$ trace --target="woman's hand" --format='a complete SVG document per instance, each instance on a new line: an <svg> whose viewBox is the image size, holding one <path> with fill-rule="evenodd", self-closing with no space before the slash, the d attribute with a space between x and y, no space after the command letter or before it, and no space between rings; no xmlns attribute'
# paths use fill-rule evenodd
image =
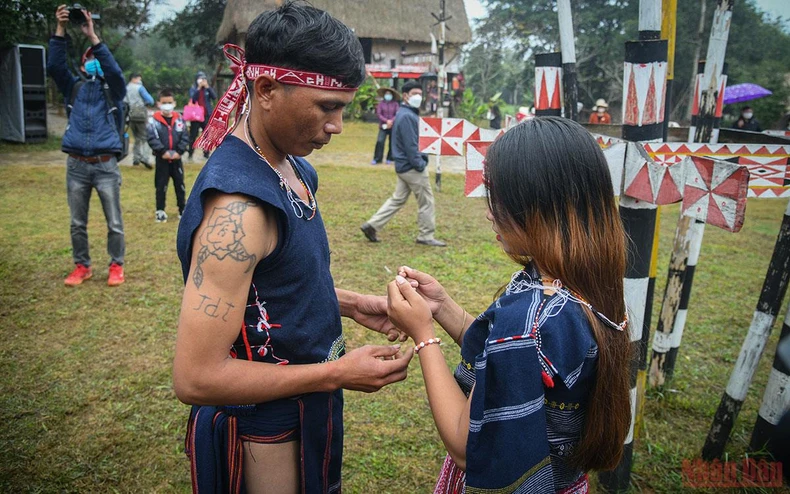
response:
<svg viewBox="0 0 790 494"><path fill-rule="evenodd" d="M398 275L406 279L413 288L424 298L427 303L433 317L435 317L445 303L449 298L445 289L435 278L428 274L406 266L401 266L398 270Z"/></svg>
<svg viewBox="0 0 790 494"><path fill-rule="evenodd" d="M433 317L428 303L403 276L398 275L395 280L388 284L388 316L395 326L410 337L417 343L434 337Z"/></svg>

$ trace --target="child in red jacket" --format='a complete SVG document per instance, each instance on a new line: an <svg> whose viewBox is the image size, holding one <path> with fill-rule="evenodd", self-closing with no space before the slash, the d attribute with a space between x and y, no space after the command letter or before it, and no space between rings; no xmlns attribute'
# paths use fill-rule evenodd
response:
<svg viewBox="0 0 790 494"><path fill-rule="evenodd" d="M182 156L189 148L189 135L185 124L178 112L174 112L175 102L172 91L164 88L159 94L158 106L160 111L155 112L148 125L148 142L156 158L155 182L156 194L156 210L155 217L157 223L166 222L167 216L165 209L167 187L171 176L173 180L180 218L185 205L185 190Z"/></svg>

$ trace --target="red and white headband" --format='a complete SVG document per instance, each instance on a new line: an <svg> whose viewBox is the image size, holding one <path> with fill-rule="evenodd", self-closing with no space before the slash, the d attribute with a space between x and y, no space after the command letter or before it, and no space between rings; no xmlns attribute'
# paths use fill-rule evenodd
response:
<svg viewBox="0 0 790 494"><path fill-rule="evenodd" d="M269 75L275 80L283 84L301 86L327 90L350 91L356 91L357 88L346 84L338 78L317 73L266 65L254 64L247 64L244 50L235 44L225 44L223 50L225 55L232 63L231 70L236 74L228 89L217 104L201 137L195 142L195 147L210 151L218 146L229 132L229 123L231 115L235 108L237 119L247 95L247 81L253 81L263 75ZM238 55L231 54L231 50L235 51Z"/></svg>

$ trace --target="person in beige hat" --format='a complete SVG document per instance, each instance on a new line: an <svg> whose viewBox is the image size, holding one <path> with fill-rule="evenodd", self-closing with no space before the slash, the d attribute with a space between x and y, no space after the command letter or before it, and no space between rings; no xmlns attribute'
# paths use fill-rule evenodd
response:
<svg viewBox="0 0 790 494"><path fill-rule="evenodd" d="M601 98L596 101L594 109L596 111L590 115L589 124L612 124L611 116L608 112L608 105L604 99Z"/></svg>
<svg viewBox="0 0 790 494"><path fill-rule="evenodd" d="M382 98L377 107L376 111L379 124L379 130L374 152L374 157L371 163L372 165L381 164L383 157L383 152L386 140L389 136L389 146L386 159L387 164L393 164L392 151L392 139L391 134L395 116L399 108L399 104L400 96L394 88L388 87L382 87L377 90L378 96Z"/></svg>

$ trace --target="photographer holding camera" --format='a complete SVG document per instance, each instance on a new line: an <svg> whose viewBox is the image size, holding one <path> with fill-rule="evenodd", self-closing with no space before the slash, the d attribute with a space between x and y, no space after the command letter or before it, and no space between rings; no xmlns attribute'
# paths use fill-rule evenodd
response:
<svg viewBox="0 0 790 494"><path fill-rule="evenodd" d="M96 17L76 3L72 8L61 4L56 11L57 26L55 34L50 40L47 70L65 99L69 118L62 142L62 151L67 153L67 194L71 218L70 231L75 268L64 281L67 286L77 286L92 276L87 230L88 213L91 193L95 188L101 201L108 228L107 248L110 258L108 285L115 286L124 282L123 270L125 247L124 231L120 205L121 176L117 160L123 152L121 110L126 92L124 77L109 49L95 33L93 21ZM82 56L79 77L68 69L66 27L70 21L80 24L80 30L92 44Z"/></svg>

